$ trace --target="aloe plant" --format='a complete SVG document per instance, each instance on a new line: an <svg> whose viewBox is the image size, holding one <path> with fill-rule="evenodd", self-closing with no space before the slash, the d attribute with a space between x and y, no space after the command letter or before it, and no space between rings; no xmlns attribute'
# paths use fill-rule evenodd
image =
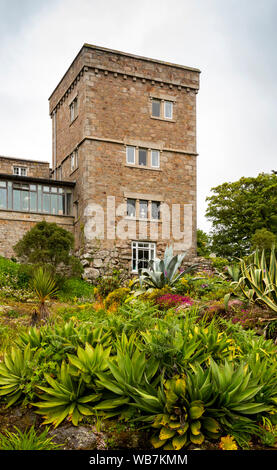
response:
<svg viewBox="0 0 277 470"><path fill-rule="evenodd" d="M181 278L186 274L194 269L198 265L194 264L189 267L178 273L178 269L179 270L186 254L186 253L179 254L177 255L173 255L173 247L166 247L163 260L156 258L148 262L148 268L144 268L139 271L139 279L141 287L154 288L162 288L166 285L172 286Z"/></svg>

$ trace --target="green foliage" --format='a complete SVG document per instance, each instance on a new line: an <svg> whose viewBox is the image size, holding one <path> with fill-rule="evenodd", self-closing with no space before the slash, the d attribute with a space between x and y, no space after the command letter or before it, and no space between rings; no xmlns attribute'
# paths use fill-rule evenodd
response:
<svg viewBox="0 0 277 470"><path fill-rule="evenodd" d="M149 268L140 269L139 276L140 287L153 288L157 288L161 289L167 285L172 286L187 273L195 269L196 265L193 265L188 268L183 270L179 272L182 263L186 253L181 254L173 256L173 247L167 247L165 251L163 261L157 258L149 261Z"/></svg>
<svg viewBox="0 0 277 470"><path fill-rule="evenodd" d="M0 364L0 397L4 397L7 407L11 406L15 403L24 398L25 394L27 394L28 386L32 378L34 366L36 362L33 354L29 345L27 345L23 351L17 348L12 348L10 352L7 352L4 356L4 362Z"/></svg>
<svg viewBox="0 0 277 470"><path fill-rule="evenodd" d="M38 386L38 389L46 393L39 396L42 401L33 403L40 410L36 412L42 414L45 418L44 424L52 423L56 427L66 418L72 421L73 425L77 426L84 416L88 416L93 414L91 404L100 399L101 395L96 393L92 393L88 394L86 388L84 381L81 378L73 376L70 372L69 367L64 361L62 363L59 375L57 379L53 379L50 375L46 374L45 378L48 383L49 387Z"/></svg>
<svg viewBox="0 0 277 470"><path fill-rule="evenodd" d="M212 250L216 255L231 259L235 257L242 257L250 253L251 245L251 238L257 230L264 228L275 234L277 233L277 176L274 174L266 174L262 173L255 177L244 177L235 182L229 183L225 183L211 189L213 195L207 198L208 204L206 215L212 223L213 227L211 236L212 242Z"/></svg>
<svg viewBox="0 0 277 470"><path fill-rule="evenodd" d="M50 223L43 221L38 223L26 233L20 241L13 247L15 252L18 257L28 264L49 266L54 272L63 267L68 269L71 268L71 272L79 275L82 271L80 262L73 256L70 254L74 247L74 238L72 234L55 223Z"/></svg>
<svg viewBox="0 0 277 470"><path fill-rule="evenodd" d="M84 302L91 301L94 296L94 289L95 289L93 285L80 278L69 278L64 281L57 295L58 300L62 302L79 301Z"/></svg>
<svg viewBox="0 0 277 470"><path fill-rule="evenodd" d="M204 257L209 257L210 253L211 255L210 242L209 235L204 232L203 230L199 229L197 229L197 256Z"/></svg>
<svg viewBox="0 0 277 470"><path fill-rule="evenodd" d="M258 230L252 235L251 240L251 248L254 250L258 249L259 250L265 250L270 251L273 244L274 246L277 242L277 235L264 228Z"/></svg>
<svg viewBox="0 0 277 470"><path fill-rule="evenodd" d="M16 450L14 451L23 450L38 450L42 451L47 450L58 450L61 446L52 442L54 436L50 437L47 437L48 432L48 428L46 428L39 434L36 433L34 426L33 426L28 430L23 432L15 426L15 432L6 431L5 434L0 434L0 450Z"/></svg>
<svg viewBox="0 0 277 470"><path fill-rule="evenodd" d="M242 274L239 280L235 285L241 290L245 297L262 303L275 312L277 312L277 264L275 252L275 248L273 245L271 253L269 264L266 261L265 253L264 249L261 254L257 249L252 258L252 262L248 267L244 259L241 259L240 264Z"/></svg>

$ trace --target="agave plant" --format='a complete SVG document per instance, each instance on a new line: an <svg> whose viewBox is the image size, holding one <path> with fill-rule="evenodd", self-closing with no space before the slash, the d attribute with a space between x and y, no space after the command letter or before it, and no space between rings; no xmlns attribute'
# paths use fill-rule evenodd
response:
<svg viewBox="0 0 277 470"><path fill-rule="evenodd" d="M70 372L70 366L63 361L61 367L59 375L57 379L56 379L45 373L45 378L50 387L38 386L36 387L46 393L39 395L42 401L33 403L39 409L36 413L43 415L45 419L44 424L53 423L55 428L66 418L72 421L73 425L77 426L84 416L93 415L92 404L101 398L101 394L97 393L88 394L86 385L82 378L73 376Z"/></svg>
<svg viewBox="0 0 277 470"><path fill-rule="evenodd" d="M3 363L0 364L0 398L4 397L7 407L9 407L24 397L25 393L33 375L33 369L35 362L35 357L31 350L30 345L26 345L23 352L20 348L11 348L11 351L5 353Z"/></svg>
<svg viewBox="0 0 277 470"><path fill-rule="evenodd" d="M110 355L111 347L104 350L102 344L97 344L95 348L94 348L86 342L85 349L78 347L77 352L77 356L68 354L69 363L74 367L77 372L76 376L80 371L81 376L85 383L90 384L93 378L96 378L96 373L105 371L108 367L108 360Z"/></svg>
<svg viewBox="0 0 277 470"><path fill-rule="evenodd" d="M186 378L182 376L176 376L163 382L156 395L152 396L139 389L136 389L137 394L134 398L137 406L142 411L147 412L148 416L142 416L139 420L150 423L153 428L157 430L151 438L152 445L156 448L162 447L166 450L179 450L191 443L200 445L204 442L205 436L214 437L219 437L219 424L215 419L205 415L205 408L203 400L188 400Z"/></svg>
<svg viewBox="0 0 277 470"><path fill-rule="evenodd" d="M188 268L178 273L179 270L186 254L187 253L180 254L173 256L173 246L169 247L166 247L163 260L156 258L148 262L148 268L144 268L139 271L139 281L141 287L152 288L162 288L166 285L172 286L181 278L186 274L194 269L197 265L192 265Z"/></svg>
<svg viewBox="0 0 277 470"><path fill-rule="evenodd" d="M45 303L49 299L58 291L55 280L53 279L52 274L40 266L35 272L33 277L31 281L31 286L34 292L40 303L39 306L39 318L42 320L46 320L49 316L49 311Z"/></svg>
<svg viewBox="0 0 277 470"><path fill-rule="evenodd" d="M264 249L261 253L258 249L254 252L252 264L247 265L244 259L240 259L241 276L238 282L234 282L233 285L241 290L245 297L251 300L261 302L275 312L277 312L277 264L275 252L275 246L272 246L269 264L267 264Z"/></svg>

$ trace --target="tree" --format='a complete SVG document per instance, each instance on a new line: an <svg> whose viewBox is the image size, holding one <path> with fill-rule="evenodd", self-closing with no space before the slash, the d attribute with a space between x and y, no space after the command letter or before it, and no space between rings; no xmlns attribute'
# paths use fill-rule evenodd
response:
<svg viewBox="0 0 277 470"><path fill-rule="evenodd" d="M277 238L275 234L264 228L257 230L253 236L252 234L251 241L251 246L254 252L257 249L261 250L270 251L272 247L272 245L276 245L277 243Z"/></svg>
<svg viewBox="0 0 277 470"><path fill-rule="evenodd" d="M70 268L71 272L74 274L80 274L82 270L79 260L71 254L74 247L74 237L71 233L54 223L50 223L43 221L38 223L25 234L21 240L13 247L16 254L22 261L31 264L50 267L52 272L63 271Z"/></svg>
<svg viewBox="0 0 277 470"><path fill-rule="evenodd" d="M206 234L203 230L199 229L197 229L197 256L203 257L207 257L211 254L210 245L210 240L208 234Z"/></svg>
<svg viewBox="0 0 277 470"><path fill-rule="evenodd" d="M212 244L212 251L218 255L230 259L247 255L251 249L251 238L257 230L264 228L276 235L277 233L277 175L260 173L257 177L244 177L237 181L232 183L225 183L212 189L213 195L207 198L208 204L206 215L213 225L211 234Z"/></svg>

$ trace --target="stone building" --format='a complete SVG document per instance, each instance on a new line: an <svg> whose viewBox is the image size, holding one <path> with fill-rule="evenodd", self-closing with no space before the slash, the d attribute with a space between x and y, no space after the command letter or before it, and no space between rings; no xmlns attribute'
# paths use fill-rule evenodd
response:
<svg viewBox="0 0 277 470"><path fill-rule="evenodd" d="M12 257L12 246L32 224L41 219L54 221L75 233L76 251L84 264L86 276L93 277L103 274L109 268L123 266L134 272L146 265L149 259L162 254L166 245L173 245L176 252L186 250L188 258L196 255L196 97L199 87L199 70L192 68L134 55L85 43L49 98L50 114L52 121L52 170L47 163L0 157L0 254Z"/></svg>

